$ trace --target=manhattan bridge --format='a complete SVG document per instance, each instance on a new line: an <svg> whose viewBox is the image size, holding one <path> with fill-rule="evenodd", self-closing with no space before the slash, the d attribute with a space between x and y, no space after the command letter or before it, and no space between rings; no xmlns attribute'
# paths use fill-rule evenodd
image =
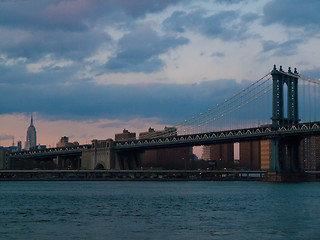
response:
<svg viewBox="0 0 320 240"><path fill-rule="evenodd" d="M272 70L246 88L219 104L179 124L160 133L156 133L151 139L116 142L116 149L125 149L152 148L171 145L174 146L192 146L213 144L220 143L270 139L272 144L272 152L271 157L270 170L281 171L300 171L302 167L299 161L299 144L303 138L320 134L320 118L319 114L320 96L320 80L300 75L295 68L293 72L290 67L286 73L281 66L278 70L275 65Z"/></svg>
<svg viewBox="0 0 320 240"><path fill-rule="evenodd" d="M157 132L144 139L139 139L119 141L108 140L104 145L106 149L103 158L105 169L136 169L139 165L139 155L146 150L155 149L199 146L217 144L242 142L266 140L270 140L270 172L302 173L303 169L299 155L299 148L302 140L314 136L320 135L320 80L308 77L298 73L297 69L292 70L290 66L286 72L280 65L279 69L274 65L272 70L246 88L203 112L172 127L168 127L165 131ZM27 158L62 157L79 154L96 148L93 143L92 146L84 145L77 148L58 148L12 153L11 157L20 160Z"/></svg>

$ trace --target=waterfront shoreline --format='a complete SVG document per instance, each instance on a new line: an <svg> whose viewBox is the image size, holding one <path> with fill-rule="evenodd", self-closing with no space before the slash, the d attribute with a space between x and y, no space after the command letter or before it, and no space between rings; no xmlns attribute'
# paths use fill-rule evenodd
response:
<svg viewBox="0 0 320 240"><path fill-rule="evenodd" d="M145 181L224 181L263 181L268 171L247 171L225 170L2 170L0 173L0 181L138 181L136 182ZM303 181L310 182L316 182L320 181L320 171L314 171L310 172L306 172L306 179Z"/></svg>

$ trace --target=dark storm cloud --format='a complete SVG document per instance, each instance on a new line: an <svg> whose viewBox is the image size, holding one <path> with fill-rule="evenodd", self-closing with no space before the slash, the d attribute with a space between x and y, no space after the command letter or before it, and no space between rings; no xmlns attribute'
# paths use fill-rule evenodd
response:
<svg viewBox="0 0 320 240"><path fill-rule="evenodd" d="M139 85L116 85L98 86L93 84L81 83L71 85L59 84L54 84L49 87L45 85L2 85L0 89L0 100L3 104L0 110L0 114L19 112L38 112L53 119L92 120L102 118L128 120L139 117L143 118L158 117L176 123L181 120L186 119L223 101L225 98L249 85L249 82L238 83L233 80L218 80L220 81L205 82L198 84L161 84Z"/></svg>
<svg viewBox="0 0 320 240"><path fill-rule="evenodd" d="M88 28L84 25L83 20L86 16L89 9L84 6L85 4L80 5L75 3L80 1L34 1L30 1L7 1L1 2L0 15L0 24L12 28L35 30L42 30L49 31L59 29L70 31L74 30L78 31Z"/></svg>
<svg viewBox="0 0 320 240"><path fill-rule="evenodd" d="M148 73L155 72L161 70L165 63L159 58L159 55L164 53L181 45L187 44L190 41L187 39L182 37L176 38L168 36L160 36L153 30L147 27L141 27L130 32L132 33L127 34L120 39L118 43L118 50L115 56L109 59L106 68L111 72L143 72Z"/></svg>
<svg viewBox="0 0 320 240"><path fill-rule="evenodd" d="M283 0L279 1L273 0L265 5L263 11L264 15L262 21L263 25L268 25L277 23L289 27L302 27L310 31L319 31L320 27L320 16L319 12L320 6L320 0L310 0L306 1L296 0Z"/></svg>
<svg viewBox="0 0 320 240"><path fill-rule="evenodd" d="M216 14L206 16L206 12L202 10L198 10L189 13L182 11L176 11L168 18L163 22L163 25L166 30L182 33L187 30L191 30L203 34L208 37L217 38L227 41L235 41L247 39L251 35L247 33L248 28L247 23L257 18L257 16L253 14L246 14L242 19L238 11L222 11Z"/></svg>
<svg viewBox="0 0 320 240"><path fill-rule="evenodd" d="M44 31L29 32L23 31L2 31L7 34L0 37L0 50L9 57L26 57L31 60L35 60L47 54L52 54L56 56L64 57L78 60L89 55L96 50L99 45L106 42L111 42L111 39L108 34L92 30L85 32L76 32L54 31L50 32Z"/></svg>
<svg viewBox="0 0 320 240"><path fill-rule="evenodd" d="M147 13L154 13L162 11L170 5L174 5L185 0L160 0L162 1L156 0L141 0L137 1L129 0L124 0L120 1L114 0L109 0L108 3L109 4L111 3L123 9L128 14L134 17L142 17Z"/></svg>
<svg viewBox="0 0 320 240"><path fill-rule="evenodd" d="M108 22L114 24L119 21L126 22L128 21L128 16L131 18L139 18L144 17L146 13L153 13L161 11L170 5L180 2L182 0L164 0L160 1L154 0L141 0L137 1L129 0L74 0L70 1L63 0L57 1L49 0L45 1L31 0L26 1L22 0L17 0L15 1L2 1L0 11L0 25L16 28L32 29L53 30L62 29L68 31L85 31L91 23L100 18L102 18ZM119 18L120 15L123 19Z"/></svg>
<svg viewBox="0 0 320 240"><path fill-rule="evenodd" d="M9 66L0 65L0 83L8 85L13 85L18 88L22 87L24 85L29 85L32 87L38 85L49 87L56 84L63 83L71 82L71 80L75 80L74 77L75 72L82 67L78 64L75 63L70 66L62 68L58 67L59 66L53 67L44 67L42 72L36 73L31 73L26 71L25 65L21 64ZM85 81L83 80L77 79L77 81Z"/></svg>
<svg viewBox="0 0 320 240"><path fill-rule="evenodd" d="M0 4L0 26L2 26L0 40L0 52L4 52L9 56L19 56L30 57L37 55L54 52L55 54L64 55L73 58L82 57L91 52L104 42L110 41L108 34L95 31L93 27L100 19L106 24L117 25L127 23L134 18L142 17L147 13L161 11L169 5L179 1L151 1L147 0L139 1L133 1L129 0L121 1L110 0L106 1L96 0L92 1L86 0L62 1L31 1L2 1Z"/></svg>
<svg viewBox="0 0 320 240"><path fill-rule="evenodd" d="M272 52L274 56L291 56L295 54L296 54L298 45L302 43L304 41L301 39L295 39L297 40L292 40L281 43L279 43L272 41L264 41L262 42L263 48L263 52Z"/></svg>

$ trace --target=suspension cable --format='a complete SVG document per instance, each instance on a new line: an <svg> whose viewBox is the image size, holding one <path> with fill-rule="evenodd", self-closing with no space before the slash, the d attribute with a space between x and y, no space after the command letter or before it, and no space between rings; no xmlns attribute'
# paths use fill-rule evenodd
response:
<svg viewBox="0 0 320 240"><path fill-rule="evenodd" d="M218 112L220 111L218 110L224 109L240 99L245 95L246 95L252 92L259 87L271 79L269 78L260 83L263 79L269 75L269 73L262 78L255 82L250 85L250 86L236 94L230 98L225 100L223 103L219 104L216 105L213 109L209 109L203 113L200 114L196 117L194 117L188 120L186 120L181 124L175 125L180 127L182 126L189 125L190 125L195 122L202 119L207 117ZM257 84L259 84L257 86L253 87L253 86Z"/></svg>
<svg viewBox="0 0 320 240"><path fill-rule="evenodd" d="M239 109L253 101L263 96L267 93L271 91L272 89L271 85L268 85L261 90L256 93L255 94L244 99L236 105L232 106L231 108L227 108L223 111L205 120L198 123L198 126L200 126L212 121L212 122L222 118L229 114ZM195 128L192 126L190 126L183 130L187 130Z"/></svg>

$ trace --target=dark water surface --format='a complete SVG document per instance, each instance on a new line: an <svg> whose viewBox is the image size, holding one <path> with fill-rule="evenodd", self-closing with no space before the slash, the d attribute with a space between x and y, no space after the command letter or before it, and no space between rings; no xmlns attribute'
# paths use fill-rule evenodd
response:
<svg viewBox="0 0 320 240"><path fill-rule="evenodd" d="M257 182L0 182L0 239L320 239L320 183L280 184L276 184Z"/></svg>

